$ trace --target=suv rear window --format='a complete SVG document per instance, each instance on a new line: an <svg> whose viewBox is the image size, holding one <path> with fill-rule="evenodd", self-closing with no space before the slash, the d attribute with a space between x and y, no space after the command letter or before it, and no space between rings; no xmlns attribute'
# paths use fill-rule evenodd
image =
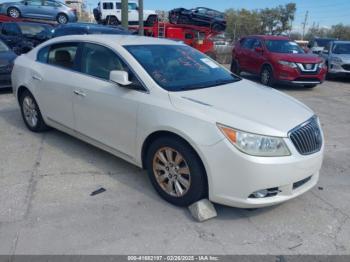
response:
<svg viewBox="0 0 350 262"><path fill-rule="evenodd" d="M244 39L243 43L241 43L243 48L250 49L251 49L255 41L255 39L251 38L248 38Z"/></svg>

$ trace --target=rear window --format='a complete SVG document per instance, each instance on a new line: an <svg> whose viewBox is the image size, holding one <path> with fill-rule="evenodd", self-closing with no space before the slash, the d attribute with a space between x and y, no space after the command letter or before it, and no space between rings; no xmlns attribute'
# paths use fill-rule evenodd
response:
<svg viewBox="0 0 350 262"><path fill-rule="evenodd" d="M106 2L104 3L103 4L103 9L110 10L114 8L113 6L113 2Z"/></svg>

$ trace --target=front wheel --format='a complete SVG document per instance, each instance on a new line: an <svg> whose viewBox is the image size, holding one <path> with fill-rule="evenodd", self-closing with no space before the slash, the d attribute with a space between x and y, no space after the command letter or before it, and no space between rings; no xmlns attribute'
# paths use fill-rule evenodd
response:
<svg viewBox="0 0 350 262"><path fill-rule="evenodd" d="M231 63L231 72L237 75L241 74L240 73L240 69L238 61L235 59L233 59Z"/></svg>
<svg viewBox="0 0 350 262"><path fill-rule="evenodd" d="M171 203L178 206L188 206L197 201L198 201L207 196L207 181L204 168L200 159L191 147L181 139L174 137L164 137L155 141L150 147L147 154L147 164L148 174L153 185L156 190L161 197Z"/></svg>
<svg viewBox="0 0 350 262"><path fill-rule="evenodd" d="M19 10L18 9L14 7L10 7L7 12L8 16L9 16L13 18L20 18L21 15Z"/></svg>
<svg viewBox="0 0 350 262"><path fill-rule="evenodd" d="M261 82L263 85L270 86L272 87L274 84L273 72L270 66L264 66L264 67L261 72L260 77Z"/></svg>
<svg viewBox="0 0 350 262"><path fill-rule="evenodd" d="M59 14L57 17L57 22L60 24L66 24L68 23L68 19L67 15L63 14Z"/></svg>
<svg viewBox="0 0 350 262"><path fill-rule="evenodd" d="M36 101L33 96L29 91L24 91L20 98L20 104L22 116L25 123L28 128L29 129L34 132L41 132L45 131L49 129L47 125L45 123L43 119L39 108Z"/></svg>

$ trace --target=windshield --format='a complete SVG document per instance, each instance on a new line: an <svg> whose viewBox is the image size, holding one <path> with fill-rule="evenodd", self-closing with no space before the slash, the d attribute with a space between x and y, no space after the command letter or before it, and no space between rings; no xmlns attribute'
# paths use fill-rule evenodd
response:
<svg viewBox="0 0 350 262"><path fill-rule="evenodd" d="M124 46L144 68L153 79L163 88L169 91L183 91L211 87L234 82L240 80L240 78L236 77L209 58L198 51L188 46L176 45L137 45L133 46Z"/></svg>
<svg viewBox="0 0 350 262"><path fill-rule="evenodd" d="M286 40L267 40L266 42L266 46L269 51L275 53L287 53L300 54L304 53L303 49L296 43L292 41Z"/></svg>
<svg viewBox="0 0 350 262"><path fill-rule="evenodd" d="M350 54L350 43L336 43L338 44L334 44L333 49L333 53L336 54Z"/></svg>
<svg viewBox="0 0 350 262"><path fill-rule="evenodd" d="M45 35L49 35L51 31L50 31L49 27L48 27L41 25L20 24L19 24L19 26L22 32L22 34L29 36Z"/></svg>
<svg viewBox="0 0 350 262"><path fill-rule="evenodd" d="M315 46L318 47L326 47L329 43L330 42L333 40L329 39L315 39Z"/></svg>
<svg viewBox="0 0 350 262"><path fill-rule="evenodd" d="M6 44L1 41L0 42L0 52L4 52L9 51L9 49Z"/></svg>

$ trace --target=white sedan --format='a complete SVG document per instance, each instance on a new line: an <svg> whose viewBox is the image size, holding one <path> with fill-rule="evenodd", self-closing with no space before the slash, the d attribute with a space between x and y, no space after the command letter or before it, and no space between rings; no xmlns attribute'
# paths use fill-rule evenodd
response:
<svg viewBox="0 0 350 262"><path fill-rule="evenodd" d="M153 185L161 197L176 205L188 205L203 198L208 198L214 202L236 207L253 208L276 204L293 198L309 190L317 183L322 162L324 142L319 120L311 110L300 102L273 89L239 78L206 56L186 45L169 40L134 36L100 35L80 35L55 38L40 45L27 54L16 59L12 75L13 91L18 100L25 124L31 131L40 132L53 127L94 145L147 170Z"/></svg>

